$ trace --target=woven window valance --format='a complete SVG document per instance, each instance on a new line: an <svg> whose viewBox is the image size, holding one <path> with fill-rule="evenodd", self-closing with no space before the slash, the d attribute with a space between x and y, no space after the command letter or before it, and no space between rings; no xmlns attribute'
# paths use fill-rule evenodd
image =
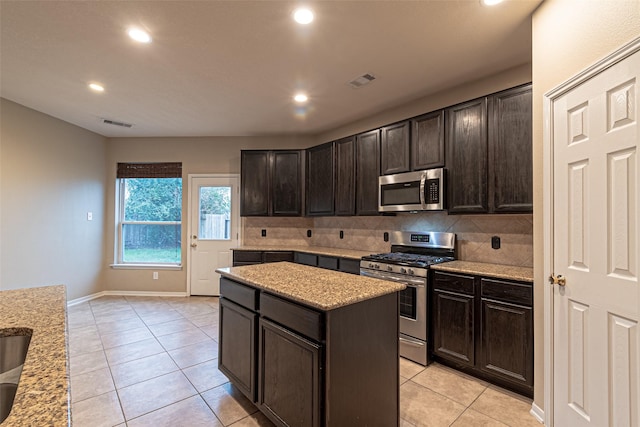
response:
<svg viewBox="0 0 640 427"><path fill-rule="evenodd" d="M117 178L182 178L182 163L117 163Z"/></svg>

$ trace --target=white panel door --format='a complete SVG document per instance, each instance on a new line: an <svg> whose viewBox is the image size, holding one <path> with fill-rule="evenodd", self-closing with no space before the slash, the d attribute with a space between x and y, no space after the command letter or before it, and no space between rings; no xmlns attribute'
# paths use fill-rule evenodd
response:
<svg viewBox="0 0 640 427"><path fill-rule="evenodd" d="M638 213L639 169L638 149L640 134L638 129L640 68L640 53L636 52L553 100L551 121L553 160L553 268L555 274L565 276L566 286L554 285L553 308L553 401L555 426L639 427L638 411L640 395L640 342L639 338L640 298L638 279L639 252L638 248L639 217Z"/></svg>
<svg viewBox="0 0 640 427"><path fill-rule="evenodd" d="M232 253L231 248L238 246L239 230L239 193L237 176L209 177L190 177L190 221L189 228L191 232L189 236L190 252L189 265L190 295L219 296L219 274L214 271L218 268L232 266Z"/></svg>

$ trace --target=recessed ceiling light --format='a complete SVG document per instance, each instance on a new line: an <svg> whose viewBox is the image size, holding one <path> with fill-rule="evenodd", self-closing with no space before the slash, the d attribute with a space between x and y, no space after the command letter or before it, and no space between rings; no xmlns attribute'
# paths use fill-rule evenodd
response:
<svg viewBox="0 0 640 427"><path fill-rule="evenodd" d="M491 6L496 5L504 1L502 0L482 0L482 3L487 6Z"/></svg>
<svg viewBox="0 0 640 427"><path fill-rule="evenodd" d="M95 83L90 83L89 86L90 89L96 92L104 92L104 88L102 85Z"/></svg>
<svg viewBox="0 0 640 427"><path fill-rule="evenodd" d="M293 16L295 21L301 24L305 25L311 23L314 19L314 14L310 9L306 8L299 8L294 11L294 12Z"/></svg>
<svg viewBox="0 0 640 427"><path fill-rule="evenodd" d="M294 96L294 100L299 103L303 103L308 101L308 97L306 94L302 93L299 93Z"/></svg>
<svg viewBox="0 0 640 427"><path fill-rule="evenodd" d="M130 38L138 42L143 43L150 43L152 40L151 36L145 31L139 28L138 28L133 27L128 30L128 34Z"/></svg>

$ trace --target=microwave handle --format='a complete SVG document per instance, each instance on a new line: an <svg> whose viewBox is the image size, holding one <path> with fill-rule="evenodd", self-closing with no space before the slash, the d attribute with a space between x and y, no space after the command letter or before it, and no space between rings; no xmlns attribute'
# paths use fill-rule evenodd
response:
<svg viewBox="0 0 640 427"><path fill-rule="evenodd" d="M420 202L424 210L425 207L426 209L425 189L427 174L422 172L420 182Z"/></svg>

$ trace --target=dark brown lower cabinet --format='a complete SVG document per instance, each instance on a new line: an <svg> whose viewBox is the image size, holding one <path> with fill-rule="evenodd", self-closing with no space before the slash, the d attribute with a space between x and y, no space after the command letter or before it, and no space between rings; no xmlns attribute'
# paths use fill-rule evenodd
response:
<svg viewBox="0 0 640 427"><path fill-rule="evenodd" d="M273 262L285 261L294 262L294 253L291 251L270 251L248 250L233 250L233 266L249 265Z"/></svg>
<svg viewBox="0 0 640 427"><path fill-rule="evenodd" d="M482 299L482 308L481 349L479 356L479 367L488 374L502 378L506 380L533 386L533 331L531 327L532 323L532 308L485 299Z"/></svg>
<svg viewBox="0 0 640 427"><path fill-rule="evenodd" d="M288 251L270 251L248 250L233 250L233 266L241 266L283 261L292 262L334 270L359 275L360 273L360 259L345 258L332 256L319 255L308 253Z"/></svg>
<svg viewBox="0 0 640 427"><path fill-rule="evenodd" d="M259 342L259 369L260 373L259 383L258 404L268 417L284 425L299 426L320 426L321 418L319 403L320 389L319 379L321 345L305 338L268 320L261 318L259 322L260 337ZM286 383L286 387L281 386Z"/></svg>
<svg viewBox="0 0 640 427"><path fill-rule="evenodd" d="M321 310L271 294L263 290L221 277L219 368L273 423L280 427L293 426L311 427L326 426L399 426L399 412L398 293L389 294L326 311Z"/></svg>
<svg viewBox="0 0 640 427"><path fill-rule="evenodd" d="M474 366L475 362L474 317L474 296L463 295L434 290L434 353L444 358L450 359L467 366Z"/></svg>
<svg viewBox="0 0 640 427"><path fill-rule="evenodd" d="M533 395L533 307L532 284L522 282L436 271L432 275L432 336L434 360L461 370L475 376L530 397Z"/></svg>
<svg viewBox="0 0 640 427"><path fill-rule="evenodd" d="M257 388L256 383L255 361L256 329L258 318L257 313L244 308L223 297L220 301L220 317L219 368L236 386L250 400L255 401Z"/></svg>

